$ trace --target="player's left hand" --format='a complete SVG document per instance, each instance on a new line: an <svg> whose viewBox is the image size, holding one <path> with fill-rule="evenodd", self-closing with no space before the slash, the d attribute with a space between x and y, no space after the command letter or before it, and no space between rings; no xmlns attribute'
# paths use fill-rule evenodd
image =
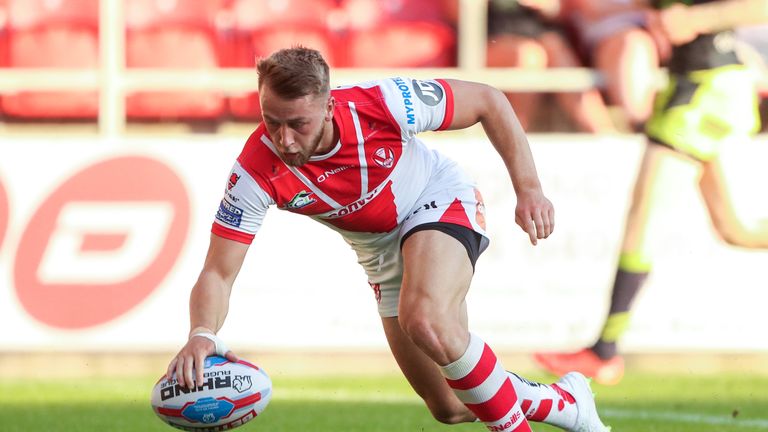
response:
<svg viewBox="0 0 768 432"><path fill-rule="evenodd" d="M517 192L517 203L515 213L515 221L529 236L532 245L537 245L537 239L545 239L554 231L554 208L552 204L544 195L540 188L536 188Z"/></svg>

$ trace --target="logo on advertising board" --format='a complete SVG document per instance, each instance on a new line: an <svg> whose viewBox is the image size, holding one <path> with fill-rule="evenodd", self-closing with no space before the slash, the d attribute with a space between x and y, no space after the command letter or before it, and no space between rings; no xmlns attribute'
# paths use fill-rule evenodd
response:
<svg viewBox="0 0 768 432"><path fill-rule="evenodd" d="M14 286L20 303L29 314L42 323L58 328L77 329L100 325L118 317L140 303L163 281L175 264L184 244L190 224L190 203L186 188L176 173L163 162L145 157L119 157L92 164L71 177L52 192L31 217L20 239L13 271Z"/></svg>

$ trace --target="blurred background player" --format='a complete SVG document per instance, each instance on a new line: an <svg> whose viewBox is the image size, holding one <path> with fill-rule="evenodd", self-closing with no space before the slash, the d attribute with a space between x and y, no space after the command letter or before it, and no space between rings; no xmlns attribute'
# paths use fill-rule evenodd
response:
<svg viewBox="0 0 768 432"><path fill-rule="evenodd" d="M641 128L650 116L658 80L660 56L668 57L670 49L667 39L653 37L646 27L647 5L645 1L623 0L568 0L568 12L565 18L569 26L573 31L580 53L587 64L601 72L605 82L605 94L609 105L617 106L624 117L630 130Z"/></svg>
<svg viewBox="0 0 768 432"><path fill-rule="evenodd" d="M542 69L552 67L579 67L583 66L569 41L560 21L563 12L560 0L492 0L489 2L488 21L487 66L492 67L515 67L531 69ZM578 129L591 133L607 133L615 131L609 112L598 90L590 89L577 92L561 92L554 95L564 112L571 117ZM508 97L526 131L533 127L544 95L536 92L508 93Z"/></svg>
<svg viewBox="0 0 768 432"><path fill-rule="evenodd" d="M556 374L563 370L578 370L604 384L617 384L623 376L624 361L617 351L617 342L628 326L630 306L651 270L653 260L650 233L661 217L668 221L670 216L658 214L656 203L666 190L666 174L684 169L681 165L695 165L698 185L715 230L726 243L745 248L768 248L768 220L747 223L737 214L725 181L718 155L721 146L749 139L759 128L758 101L753 73L739 61L735 51L735 39L732 29L739 25L768 21L768 2L761 0L727 0L719 1L661 2L659 10L648 16L649 28L667 38L673 47L669 67L670 77L669 84L656 98L653 114L646 127L648 142L636 183L627 221L607 318L598 339L594 345L574 353L539 353L534 356L537 362L547 370ZM673 219L671 223L685 224Z"/></svg>

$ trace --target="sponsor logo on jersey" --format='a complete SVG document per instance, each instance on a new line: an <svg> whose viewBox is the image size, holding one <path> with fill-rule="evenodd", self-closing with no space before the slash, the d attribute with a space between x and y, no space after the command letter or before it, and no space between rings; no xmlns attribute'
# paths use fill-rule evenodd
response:
<svg viewBox="0 0 768 432"><path fill-rule="evenodd" d="M291 209L299 209L314 203L317 201L310 196L314 193L302 190L302 191L298 193L286 204L286 208Z"/></svg>
<svg viewBox="0 0 768 432"><path fill-rule="evenodd" d="M355 212L359 210L374 199L383 189L381 186L375 189L365 196L342 208L327 215L328 218L339 218Z"/></svg>
<svg viewBox="0 0 768 432"><path fill-rule="evenodd" d="M243 210L241 208L237 207L225 199L222 199L219 209L216 215L216 219L228 225L235 227L240 227L242 219Z"/></svg>
<svg viewBox="0 0 768 432"><path fill-rule="evenodd" d="M414 80L412 82L415 94L424 103L429 106L435 106L441 102L443 98L443 91L441 87L435 83L426 81Z"/></svg>
<svg viewBox="0 0 768 432"><path fill-rule="evenodd" d="M412 99L411 88L400 78L393 78L394 83L397 85L403 99L403 104L405 109L405 113L407 118L407 124L411 125L415 124L415 117Z"/></svg>
<svg viewBox="0 0 768 432"><path fill-rule="evenodd" d="M231 173L228 183L228 190L231 190L237 183L241 176L236 174L237 173Z"/></svg>
<svg viewBox="0 0 768 432"><path fill-rule="evenodd" d="M345 166L339 167L331 170L327 170L323 173L318 176L317 178L317 182L321 183L328 179L333 175L352 167L352 165L347 165Z"/></svg>
<svg viewBox="0 0 768 432"><path fill-rule="evenodd" d="M436 209L438 208L435 201L434 200L429 203L426 203L418 207L410 214L406 217L406 221L410 219L410 218L418 213L423 210L427 210Z"/></svg>
<svg viewBox="0 0 768 432"><path fill-rule="evenodd" d="M373 157L373 161L378 165L384 168L391 168L394 164L394 153L391 148L387 147L379 147L374 153Z"/></svg>

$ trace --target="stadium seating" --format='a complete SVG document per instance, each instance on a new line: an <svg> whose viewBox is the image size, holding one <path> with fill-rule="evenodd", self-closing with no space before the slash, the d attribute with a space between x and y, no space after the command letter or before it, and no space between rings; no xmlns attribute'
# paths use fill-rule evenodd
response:
<svg viewBox="0 0 768 432"><path fill-rule="evenodd" d="M336 0L235 0L232 8L234 45L231 66L250 68L255 67L257 58L264 57L279 49L299 44L319 50L332 66L338 64L334 47L335 35L330 22L336 10ZM229 99L229 110L235 120L260 120L261 113L256 92L240 95L235 95Z"/></svg>
<svg viewBox="0 0 768 432"><path fill-rule="evenodd" d="M348 17L346 21L345 43L339 45L338 57L343 59L344 66L351 67L439 67L456 66L456 34L452 15L456 4L455 0L341 0L340 7Z"/></svg>
<svg viewBox="0 0 768 432"><path fill-rule="evenodd" d="M280 25L297 27L306 26L324 26L329 25L329 20L337 6L336 0L233 0L232 9L235 28L240 31L256 30L267 27Z"/></svg>
<svg viewBox="0 0 768 432"><path fill-rule="evenodd" d="M319 49L332 67L433 67L456 66L455 0L125 0L126 68L211 69L221 67L254 68L257 58L265 56L280 48L298 44ZM0 0L0 67L37 68L82 68L94 70L99 67L98 0ZM130 120L218 120L228 113L234 118L251 121L260 119L257 93L249 93L229 96L211 91L143 91L126 95L126 114ZM76 91L62 92L36 91L0 95L0 110L9 117L52 119L95 119L98 115L98 92Z"/></svg>
<svg viewBox="0 0 768 432"><path fill-rule="evenodd" d="M228 0L126 0L126 17L127 35L126 44L127 68L213 69L227 64L227 51L223 48L220 32L227 23L221 23ZM216 120L226 112L226 101L223 95L211 92L185 91L181 92L138 92L127 96L126 109L129 119L153 120L162 119L195 119Z"/></svg>
<svg viewBox="0 0 768 432"><path fill-rule="evenodd" d="M377 27L390 22L437 22L445 24L456 25L458 10L458 0L340 0L339 8L347 15L346 26L352 29L360 29Z"/></svg>
<svg viewBox="0 0 768 432"><path fill-rule="evenodd" d="M316 49L321 52L331 65L335 65L334 52L332 41L333 36L325 29L320 27L288 27L277 26L264 28L247 33L246 37L241 37L236 47L237 53L236 58L239 62L238 67L255 67L256 58L264 57L281 48L299 44ZM235 119L246 120L259 120L261 112L258 103L258 96L255 92L249 94L231 97L229 102L230 112Z"/></svg>
<svg viewBox="0 0 768 432"><path fill-rule="evenodd" d="M401 21L383 24L374 28L350 31L347 36L347 40L343 47L344 51L345 65L349 67L441 67L456 66L456 36L454 31L447 25L437 22L409 22Z"/></svg>
<svg viewBox="0 0 768 432"><path fill-rule="evenodd" d="M6 39L5 66L21 68L74 68L94 69L98 67L98 0L60 0L56 1L34 0L6 0ZM1 95L0 102L3 111L6 115L19 118L94 119L98 112L98 96L96 92L23 92Z"/></svg>

